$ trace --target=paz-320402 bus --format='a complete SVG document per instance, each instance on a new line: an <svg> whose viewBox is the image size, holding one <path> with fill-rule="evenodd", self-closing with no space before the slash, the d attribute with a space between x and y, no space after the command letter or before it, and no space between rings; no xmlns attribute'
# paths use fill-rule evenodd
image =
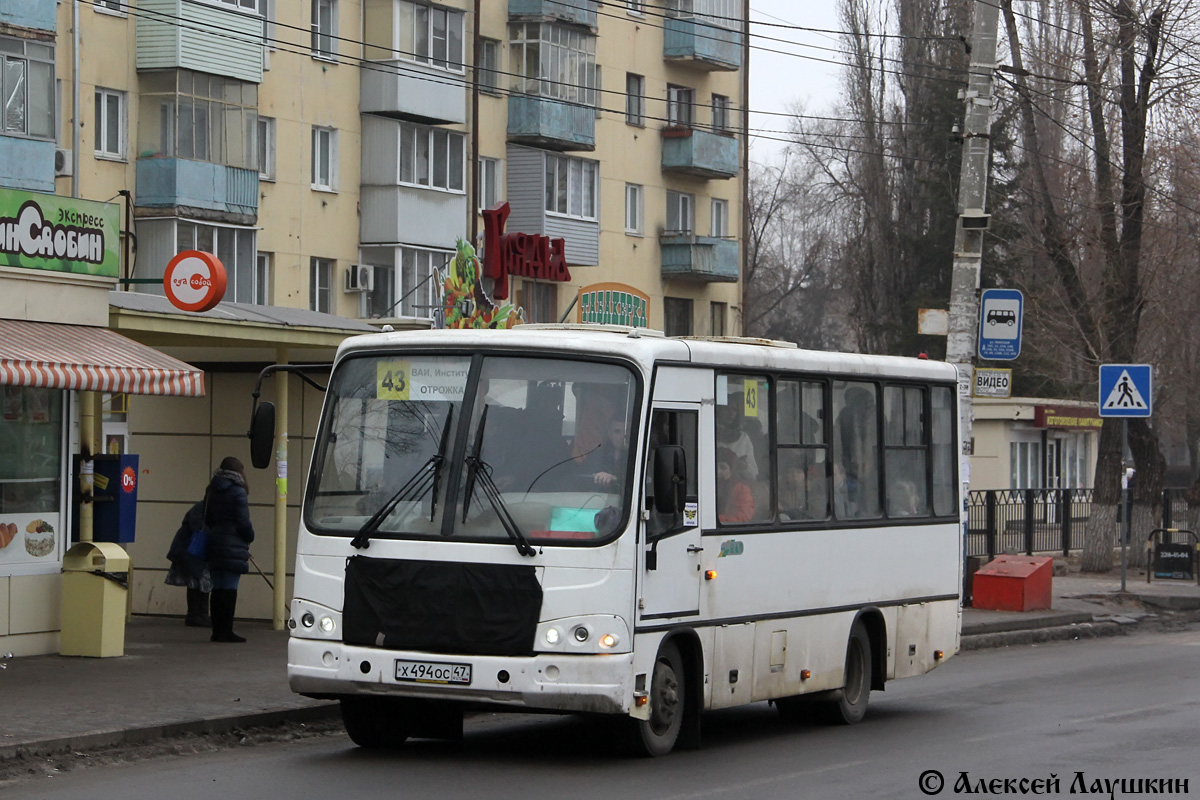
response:
<svg viewBox="0 0 1200 800"><path fill-rule="evenodd" d="M701 711L770 700L787 716L813 711L845 724L862 719L870 693L891 680L927 672L958 651L962 548L956 370L943 362L805 351L779 343L667 338L650 330L526 325L511 331L426 331L360 336L343 343L332 368L303 501L291 607L288 676L294 692L339 700L350 737L364 747L392 745L412 736L460 735L464 707L614 714L631 747L654 756L699 741Z"/></svg>

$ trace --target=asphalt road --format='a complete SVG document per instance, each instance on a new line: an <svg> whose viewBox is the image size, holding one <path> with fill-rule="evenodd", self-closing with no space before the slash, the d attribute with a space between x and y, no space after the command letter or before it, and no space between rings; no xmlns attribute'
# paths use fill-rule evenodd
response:
<svg viewBox="0 0 1200 800"><path fill-rule="evenodd" d="M612 754L601 727L575 718L491 715L469 720L463 742L414 741L392 754L359 751L341 734L84 768L31 777L0 787L3 798L170 800L251 798L299 800L338 798L605 798L926 798L942 782L940 797L960 796L964 772L975 794L986 781L990 793L1020 794L1022 778L1028 793L1092 795L1100 791L1104 780L1188 779L1188 793L1200 798L1200 624L1177 631L975 652L958 656L932 674L891 684L886 692L873 694L866 721L857 726L841 728L784 723L766 703L705 716L705 747L656 760L631 760Z"/></svg>

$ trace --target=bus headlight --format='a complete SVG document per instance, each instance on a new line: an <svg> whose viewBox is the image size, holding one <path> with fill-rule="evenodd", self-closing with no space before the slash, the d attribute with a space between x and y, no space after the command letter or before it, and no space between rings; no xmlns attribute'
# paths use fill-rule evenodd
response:
<svg viewBox="0 0 1200 800"><path fill-rule="evenodd" d="M547 652L584 654L628 652L629 628L624 619L613 615L587 615L589 616L570 617L541 622L538 627L535 641L539 651Z"/></svg>
<svg viewBox="0 0 1200 800"><path fill-rule="evenodd" d="M291 635L298 638L330 640L339 638L340 614L331 608L309 601L296 599L292 601L291 612L288 623Z"/></svg>

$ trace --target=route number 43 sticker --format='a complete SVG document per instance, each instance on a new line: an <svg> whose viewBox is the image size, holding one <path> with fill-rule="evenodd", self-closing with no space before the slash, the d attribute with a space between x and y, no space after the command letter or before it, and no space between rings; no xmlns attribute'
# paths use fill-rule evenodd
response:
<svg viewBox="0 0 1200 800"><path fill-rule="evenodd" d="M377 398L385 400L409 400L410 380L410 363L406 361L382 361L377 364Z"/></svg>

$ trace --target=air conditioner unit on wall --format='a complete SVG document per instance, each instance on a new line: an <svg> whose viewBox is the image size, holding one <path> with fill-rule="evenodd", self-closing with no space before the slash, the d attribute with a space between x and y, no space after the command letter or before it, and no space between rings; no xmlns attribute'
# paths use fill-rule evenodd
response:
<svg viewBox="0 0 1200 800"><path fill-rule="evenodd" d="M63 148L56 148L54 166L55 177L69 177L73 175L73 154L71 149Z"/></svg>
<svg viewBox="0 0 1200 800"><path fill-rule="evenodd" d="M372 291L374 287L374 267L369 265L351 265L345 273L345 292L365 292Z"/></svg>

